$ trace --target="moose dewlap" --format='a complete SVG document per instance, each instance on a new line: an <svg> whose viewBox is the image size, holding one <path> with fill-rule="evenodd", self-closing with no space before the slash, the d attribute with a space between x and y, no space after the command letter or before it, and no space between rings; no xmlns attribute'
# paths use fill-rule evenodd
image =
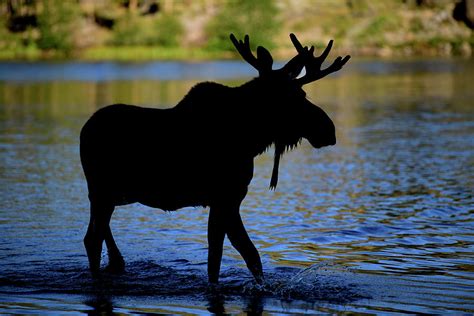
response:
<svg viewBox="0 0 474 316"><path fill-rule="evenodd" d="M230 38L241 56L259 72L258 77L238 87L228 87L217 83L207 82L197 84L175 107L167 109L156 109L120 104L110 105L99 110L85 123L80 136L80 156L88 186L90 203L90 221L84 241L92 273L99 273L102 245L105 239L109 257L109 268L113 271L123 271L125 264L113 237L109 224L115 206L138 202L150 206L170 211L189 206L210 206L208 229L208 276L211 283L218 282L224 239L225 235L242 256L258 283L263 280L262 266L258 252L247 234L239 213L240 204L245 197L253 176L254 158L273 144L275 148L275 160L270 187L276 187L278 178L278 162L285 150L295 148L304 137L314 148L336 144L334 124L324 111L306 99L302 86L341 69L350 57L338 58L327 68L321 69L322 64L328 55L332 45L332 40L320 56L314 57L314 48L303 47L292 33L290 38L298 53L282 69L272 70L273 59L265 48L258 46L256 58L251 51L247 35L241 42L231 34ZM307 72L303 77L297 78L304 66Z"/></svg>

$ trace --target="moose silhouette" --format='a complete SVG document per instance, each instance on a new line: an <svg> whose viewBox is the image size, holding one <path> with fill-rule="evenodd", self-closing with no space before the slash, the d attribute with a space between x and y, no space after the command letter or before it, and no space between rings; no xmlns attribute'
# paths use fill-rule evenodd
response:
<svg viewBox="0 0 474 316"><path fill-rule="evenodd" d="M225 235L233 246L240 253L257 282L263 282L262 266L259 254L247 233L239 213L240 205L246 194L253 175L255 157L274 145L275 155L270 187L275 188L277 184L279 160L285 151L295 148L305 137L315 149L336 144L335 125L323 110L306 99L302 86L341 69L351 56L337 57L329 67L320 69L332 46L332 40L318 58L313 55L314 47L303 47L293 33L290 38L298 54L279 70L272 70L273 58L267 50L259 45L256 58L250 48L248 34L243 40L237 40L232 33L230 39L242 57L260 73L258 77L238 87L229 87L213 82L197 83L175 107L167 109L154 109L122 104L114 104L98 110L85 124L80 133L80 156L88 186L90 205L90 221L84 241L92 274L99 273L102 246L104 239L108 250L109 262L107 269L123 272L125 265L123 258L114 240L109 224L115 206L137 202L152 207L170 211L189 206L210 207L208 226L208 277L211 284L218 282ZM304 67L306 71L304 76L298 77Z"/></svg>

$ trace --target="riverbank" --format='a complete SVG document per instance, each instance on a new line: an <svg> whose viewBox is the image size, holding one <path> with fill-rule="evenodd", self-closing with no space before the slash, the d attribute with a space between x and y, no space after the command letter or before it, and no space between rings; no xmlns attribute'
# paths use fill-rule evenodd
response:
<svg viewBox="0 0 474 316"><path fill-rule="evenodd" d="M58 51L43 51L35 47L27 47L20 49L0 50L0 61L57 61L64 60L87 61L151 61L155 60L170 61L200 61L219 60L240 59L239 54L226 51L207 50L203 48L132 46L117 47L103 46L88 48L68 54ZM394 46L385 45L381 47L377 46L369 46L357 48L345 47L333 49L332 55L340 54L342 55L349 54L354 57L365 58L405 58L428 57L442 57L471 58L474 45L467 41L459 42L441 41L429 43L410 42ZM277 60L287 60L295 55L294 48L272 50L273 57Z"/></svg>

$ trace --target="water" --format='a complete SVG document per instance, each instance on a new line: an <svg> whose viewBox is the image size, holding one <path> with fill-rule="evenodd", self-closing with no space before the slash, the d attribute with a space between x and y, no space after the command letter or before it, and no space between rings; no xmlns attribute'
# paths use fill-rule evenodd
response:
<svg viewBox="0 0 474 316"><path fill-rule="evenodd" d="M139 205L120 206L113 215L112 228L127 263L127 273L118 277L105 274L99 282L90 277L82 241L88 222L87 191L78 156L78 133L87 118L99 107L116 102L167 107L174 105L197 82L210 79L236 86L253 75L251 68L239 62L122 64L114 63L0 63L0 276L0 314L80 313L159 314L256 313L287 314L310 313L363 313L374 314L420 313L453 314L474 313L474 206L473 202L474 146L474 63L470 61L442 60L410 61L353 60L344 72L306 87L309 98L328 112L337 125L338 145L315 151L306 142L282 159L279 185L275 193L268 190L272 164L271 152L256 159L256 173L241 212L248 231L261 254L267 281L264 290L255 286L239 255L226 240L219 290L208 289L206 271L207 249L207 209L191 208L169 213Z"/></svg>

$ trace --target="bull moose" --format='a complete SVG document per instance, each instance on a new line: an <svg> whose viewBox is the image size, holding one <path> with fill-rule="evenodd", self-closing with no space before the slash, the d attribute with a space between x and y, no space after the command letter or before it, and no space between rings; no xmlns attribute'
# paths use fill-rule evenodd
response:
<svg viewBox="0 0 474 316"><path fill-rule="evenodd" d="M242 256L257 282L263 282L262 264L258 252L250 239L242 222L239 210L253 176L255 157L274 145L275 150L274 163L270 187L275 188L277 184L279 160L284 151L295 148L305 137L315 149L336 144L335 125L323 110L306 99L302 86L341 69L351 56L337 57L333 63L325 69L320 69L332 46L332 40L320 56L314 57L314 47L303 47L293 33L289 36L298 53L282 69L272 70L273 58L264 47L258 46L256 56L251 52L248 35L242 40L237 40L232 33L230 38L240 55L260 73L258 77L238 87L229 87L213 82L197 83L175 107L166 109L154 109L122 104L114 104L98 110L85 124L80 135L80 156L88 186L90 205L90 221L84 240L91 271L96 275L99 271L103 240L108 248L109 264L106 269L122 271L126 265L114 240L109 224L115 206L137 202L152 207L170 211L189 206L210 207L208 226L208 277L211 285L218 282L225 235ZM306 73L298 78L304 67Z"/></svg>

